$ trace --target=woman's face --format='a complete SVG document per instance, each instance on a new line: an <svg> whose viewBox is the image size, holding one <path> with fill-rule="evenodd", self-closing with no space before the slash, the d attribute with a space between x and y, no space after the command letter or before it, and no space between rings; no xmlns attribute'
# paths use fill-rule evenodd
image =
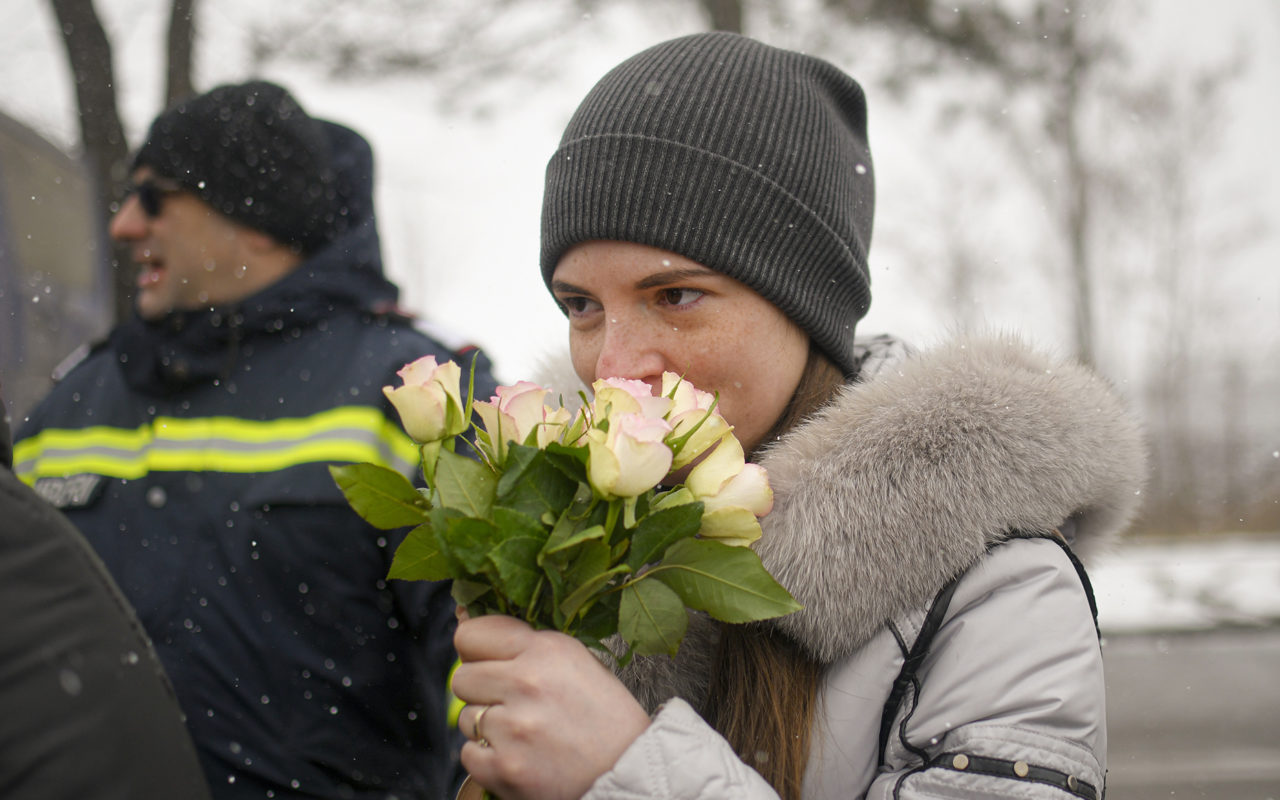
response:
<svg viewBox="0 0 1280 800"><path fill-rule="evenodd" d="M587 384L605 376L642 380L659 392L663 371L677 372L699 389L719 394L719 410L748 452L758 445L780 416L797 386L808 355L808 336L771 303L740 282L676 254L648 246L618 241L591 241L576 245L562 256L553 274L552 291L569 314L571 352L576 373Z"/></svg>

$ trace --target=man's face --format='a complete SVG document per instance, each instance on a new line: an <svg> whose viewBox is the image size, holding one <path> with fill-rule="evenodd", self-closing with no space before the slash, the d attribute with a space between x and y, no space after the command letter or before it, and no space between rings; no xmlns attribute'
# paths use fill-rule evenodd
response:
<svg viewBox="0 0 1280 800"><path fill-rule="evenodd" d="M206 308L236 301L253 291L245 279L248 269L245 257L245 229L215 211L194 195L142 166L131 175L135 187L111 220L109 232L114 240L130 244L132 258L138 268L136 306L144 319L157 319L174 310Z"/></svg>

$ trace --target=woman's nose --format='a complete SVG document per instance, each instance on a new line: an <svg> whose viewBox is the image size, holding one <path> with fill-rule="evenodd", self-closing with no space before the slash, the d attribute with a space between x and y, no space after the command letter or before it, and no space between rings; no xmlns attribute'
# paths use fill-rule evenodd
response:
<svg viewBox="0 0 1280 800"><path fill-rule="evenodd" d="M605 331L601 348L596 361L596 378L615 377L643 381L660 392L662 375L666 365L660 345L660 339L643 320L614 316L606 318Z"/></svg>
<svg viewBox="0 0 1280 800"><path fill-rule="evenodd" d="M119 208L110 220L108 231L111 238L117 241L130 241L140 239L146 235L147 225L149 221L136 195L131 194L124 199Z"/></svg>

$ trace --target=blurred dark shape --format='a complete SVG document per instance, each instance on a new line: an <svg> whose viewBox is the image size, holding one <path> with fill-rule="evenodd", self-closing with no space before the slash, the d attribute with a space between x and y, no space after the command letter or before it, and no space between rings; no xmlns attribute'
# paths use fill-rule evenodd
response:
<svg viewBox="0 0 1280 800"><path fill-rule="evenodd" d="M0 720L0 795L8 800L66 800L90 797L108 800L155 797L209 798L203 775L172 688L134 612L86 541L68 520L12 474L8 427L0 420Z"/></svg>
<svg viewBox="0 0 1280 800"><path fill-rule="evenodd" d="M17 121L0 112L0 385L3 389L6 414L17 420L51 388L50 377L57 365L80 344L103 334L110 323L107 249L101 237L88 168Z"/></svg>

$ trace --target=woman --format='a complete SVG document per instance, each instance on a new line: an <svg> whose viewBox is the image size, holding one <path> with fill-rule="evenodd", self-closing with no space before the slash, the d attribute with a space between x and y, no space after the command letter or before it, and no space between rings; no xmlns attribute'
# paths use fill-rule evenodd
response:
<svg viewBox="0 0 1280 800"><path fill-rule="evenodd" d="M463 662L453 687L465 702L463 763L475 780L503 798L720 797L1101 797L1107 767L1102 662L1088 587L1065 542L1087 554L1117 534L1135 510L1144 465L1139 433L1103 381L1080 366L1053 362L1006 338L965 340L916 356L887 338L854 342L854 327L870 304L866 255L871 233L873 186L862 89L825 62L725 33L680 38L642 52L606 75L580 106L548 168L543 218L542 274L569 319L572 362L581 381L616 375L657 384L666 369L719 394L721 412L770 476L776 501L756 550L805 609L767 624L736 627L699 619L675 659L640 659L616 678L575 640L500 616L464 620L454 638Z"/></svg>

